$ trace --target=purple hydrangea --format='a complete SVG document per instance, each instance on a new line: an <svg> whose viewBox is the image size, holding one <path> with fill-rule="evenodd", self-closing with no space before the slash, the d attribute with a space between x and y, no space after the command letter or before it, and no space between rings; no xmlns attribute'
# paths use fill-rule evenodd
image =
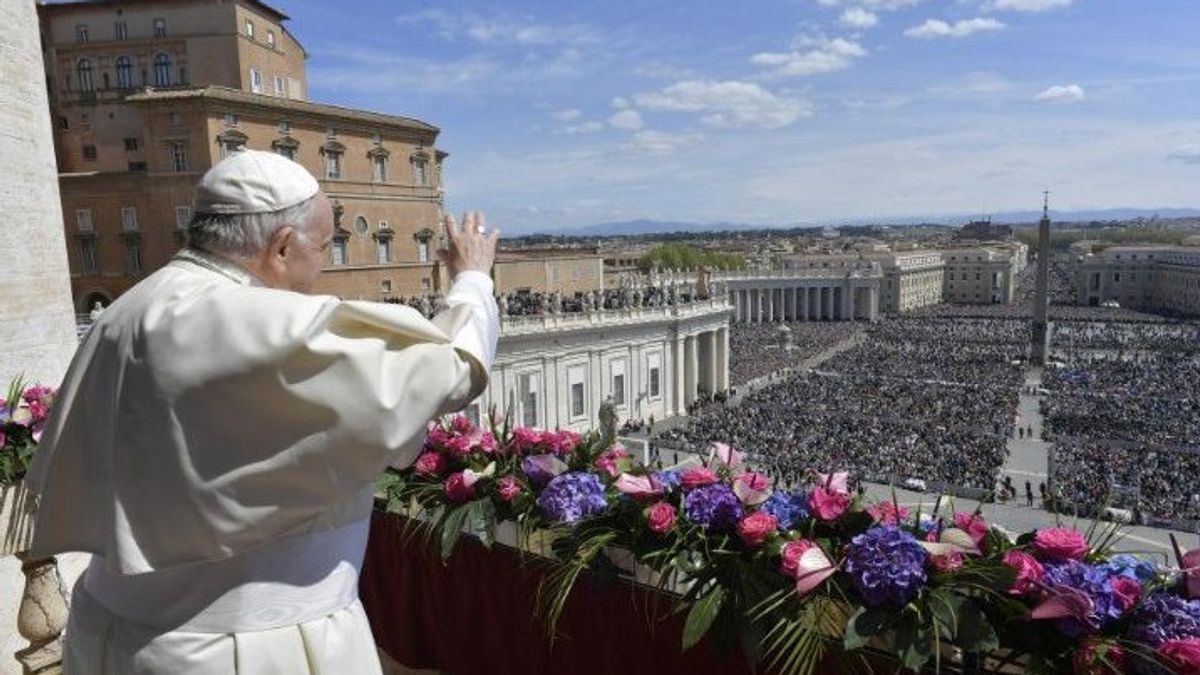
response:
<svg viewBox="0 0 1200 675"><path fill-rule="evenodd" d="M786 492L775 492L761 505L760 510L765 511L775 517L778 523L778 528L782 531L790 530L799 522L809 517L810 513L808 507L809 495L804 493Z"/></svg>
<svg viewBox="0 0 1200 675"><path fill-rule="evenodd" d="M553 478L537 498L537 503L543 515L553 522L574 523L585 517L604 511L607 507L603 484L598 476L589 472L579 471L564 473Z"/></svg>
<svg viewBox="0 0 1200 675"><path fill-rule="evenodd" d="M1077 637L1085 633L1095 632L1110 622L1120 618L1122 611L1114 592L1109 575L1104 569L1072 560L1058 565L1046 565L1044 581L1049 587L1066 587L1082 592L1093 602L1093 611L1084 622L1074 617L1059 618L1055 624L1060 633L1069 637Z"/></svg>
<svg viewBox="0 0 1200 675"><path fill-rule="evenodd" d="M743 505L731 488L724 484L717 483L696 488L688 493L684 501L685 514L689 520L707 529L718 530L731 530L743 516Z"/></svg>
<svg viewBox="0 0 1200 675"><path fill-rule="evenodd" d="M1165 642L1173 640L1200 639L1200 600L1189 600L1164 592L1158 592L1143 600L1136 613L1129 634L1129 638L1156 648Z"/></svg>
<svg viewBox="0 0 1200 675"><path fill-rule="evenodd" d="M1103 570L1110 576L1122 576L1145 584L1155 580L1159 576L1154 563L1129 554L1118 554L1110 557L1105 563L1098 565L1099 569Z"/></svg>
<svg viewBox="0 0 1200 675"><path fill-rule="evenodd" d="M555 477L567 471L568 467L563 461L553 454L531 455L522 460L521 469L529 479L532 484L539 487L547 484Z"/></svg>
<svg viewBox="0 0 1200 675"><path fill-rule="evenodd" d="M894 526L878 526L854 537L847 548L846 568L865 604L874 607L886 605L903 605L916 598L927 583L927 575L925 569L929 554L911 534Z"/></svg>
<svg viewBox="0 0 1200 675"><path fill-rule="evenodd" d="M668 492L679 488L681 481L681 476L679 471L671 470L666 470L659 472L653 473L652 478L664 487Z"/></svg>

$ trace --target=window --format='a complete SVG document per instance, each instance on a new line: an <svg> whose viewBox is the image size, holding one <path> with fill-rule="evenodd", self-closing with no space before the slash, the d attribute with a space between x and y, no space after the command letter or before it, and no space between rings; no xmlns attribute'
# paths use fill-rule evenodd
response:
<svg viewBox="0 0 1200 675"><path fill-rule="evenodd" d="M237 139L222 140L220 145L221 149L221 157L225 158L235 153L245 149L245 142Z"/></svg>
<svg viewBox="0 0 1200 675"><path fill-rule="evenodd" d="M660 369L657 367L651 367L649 373L649 397L658 397L660 394Z"/></svg>
<svg viewBox="0 0 1200 675"><path fill-rule="evenodd" d="M519 376L519 383L521 398L521 414L523 426L538 426L538 377L534 374L524 374Z"/></svg>
<svg viewBox="0 0 1200 675"><path fill-rule="evenodd" d="M175 225L178 230L186 229L190 223L192 215L192 210L190 206L185 205L175 206Z"/></svg>
<svg viewBox="0 0 1200 675"><path fill-rule="evenodd" d="M347 243L345 238L334 238L331 250L331 261L333 266L342 266L346 265L348 260L347 251Z"/></svg>
<svg viewBox="0 0 1200 675"><path fill-rule="evenodd" d="M412 159L413 175L413 180L414 184L421 186L427 185L427 160L420 157L416 157Z"/></svg>
<svg viewBox="0 0 1200 675"><path fill-rule="evenodd" d="M281 120L278 125L278 129L279 133L285 134L290 132L290 122L286 120Z"/></svg>
<svg viewBox="0 0 1200 675"><path fill-rule="evenodd" d="M136 237L127 237L125 243L125 264L127 274L139 274L142 269L140 240Z"/></svg>
<svg viewBox="0 0 1200 675"><path fill-rule="evenodd" d="M1118 272L1114 272L1113 275L1113 282L1116 283L1120 283L1121 279L1120 273Z"/></svg>
<svg viewBox="0 0 1200 675"><path fill-rule="evenodd" d="M76 39L78 43L86 43L89 41L88 26L84 24L76 25Z"/></svg>
<svg viewBox="0 0 1200 675"><path fill-rule="evenodd" d="M274 95L277 97L286 97L286 80L284 77L276 75L273 79L274 87Z"/></svg>
<svg viewBox="0 0 1200 675"><path fill-rule="evenodd" d="M386 182L387 177L386 156L381 154L377 154L372 157L373 177L373 181L378 182Z"/></svg>
<svg viewBox="0 0 1200 675"><path fill-rule="evenodd" d="M164 53L159 53L154 58L155 85L162 87L170 86L171 82L171 61L169 56Z"/></svg>
<svg viewBox="0 0 1200 675"><path fill-rule="evenodd" d="M326 179L339 179L341 176L341 159L342 153L338 151L326 151L325 155L326 165Z"/></svg>
<svg viewBox="0 0 1200 675"><path fill-rule="evenodd" d="M77 228L80 233L89 233L94 231L91 210L89 209L77 209L76 212Z"/></svg>
<svg viewBox="0 0 1200 675"><path fill-rule="evenodd" d="M82 93L90 93L94 91L93 71L91 63L89 59L82 59L78 62L77 69L77 73L79 80L79 88Z"/></svg>
<svg viewBox="0 0 1200 675"><path fill-rule="evenodd" d="M132 64L131 59L127 56L120 56L115 61L118 88L123 89L129 89L134 86Z"/></svg>
<svg viewBox="0 0 1200 675"><path fill-rule="evenodd" d="M268 30L267 35L267 44L271 47L275 47L275 34L273 30Z"/></svg>
<svg viewBox="0 0 1200 675"><path fill-rule="evenodd" d="M262 93L263 89L263 83L261 71L251 68L250 71L250 84L252 93Z"/></svg>
<svg viewBox="0 0 1200 675"><path fill-rule="evenodd" d="M122 207L120 211L122 227L122 231L127 232L136 232L138 229L138 220L136 207Z"/></svg>
<svg viewBox="0 0 1200 675"><path fill-rule="evenodd" d="M282 156L294 161L296 155L297 147L295 144L285 143L276 143L274 145L276 152Z"/></svg>
<svg viewBox="0 0 1200 675"><path fill-rule="evenodd" d="M238 123L238 119L236 114L232 113L225 113L223 117L223 122L226 127L236 127Z"/></svg>
<svg viewBox="0 0 1200 675"><path fill-rule="evenodd" d="M167 33L166 18L155 18L153 21L153 29L154 37L159 37L157 38L165 37Z"/></svg>
<svg viewBox="0 0 1200 675"><path fill-rule="evenodd" d="M480 403L472 403L465 408L464 413L471 422L475 425L480 425Z"/></svg>
<svg viewBox="0 0 1200 675"><path fill-rule="evenodd" d="M137 151L139 146L138 138L128 137L123 139L124 149L128 152Z"/></svg>
<svg viewBox="0 0 1200 675"><path fill-rule="evenodd" d="M625 378L624 374L614 375L612 387L613 401L615 405L625 405Z"/></svg>
<svg viewBox="0 0 1200 675"><path fill-rule="evenodd" d="M391 239L388 237L380 237L377 241L377 258L379 264L383 264L390 263L392 258L391 247Z"/></svg>
<svg viewBox="0 0 1200 675"><path fill-rule="evenodd" d="M418 251L418 262L425 263L429 262L429 245L428 241L417 241Z"/></svg>
<svg viewBox="0 0 1200 675"><path fill-rule="evenodd" d="M128 30L126 22L122 21L117 21L114 25L114 36L116 40L126 40L128 37Z"/></svg>
<svg viewBox="0 0 1200 675"><path fill-rule="evenodd" d="M392 293L392 283L390 279L386 279L381 281L381 292L386 293Z"/></svg>
<svg viewBox="0 0 1200 675"><path fill-rule="evenodd" d="M187 145L185 141L173 141L169 143L169 157L171 170L178 173L188 171L188 164Z"/></svg>
<svg viewBox="0 0 1200 675"><path fill-rule="evenodd" d="M255 38L254 37L254 25L251 20L247 19L245 22L245 35L251 39Z"/></svg>
<svg viewBox="0 0 1200 675"><path fill-rule="evenodd" d="M580 417L585 415L585 407L584 382L576 382L571 385L571 413L572 417Z"/></svg>
<svg viewBox="0 0 1200 675"><path fill-rule="evenodd" d="M89 145L91 144L82 146L82 151L83 159L87 161L95 161L97 158L97 150L95 145Z"/></svg>
<svg viewBox="0 0 1200 675"><path fill-rule="evenodd" d="M94 237L89 236L79 238L80 272L83 274L94 274L96 271L96 249Z"/></svg>

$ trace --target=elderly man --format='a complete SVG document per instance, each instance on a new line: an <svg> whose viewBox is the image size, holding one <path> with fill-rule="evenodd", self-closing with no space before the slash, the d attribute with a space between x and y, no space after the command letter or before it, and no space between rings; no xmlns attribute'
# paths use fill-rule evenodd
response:
<svg viewBox="0 0 1200 675"><path fill-rule="evenodd" d="M314 179L301 166L272 153L241 151L210 169L198 186L187 248L112 304L97 321L70 366L28 482L40 496L33 555L86 550L95 556L75 589L64 650L67 674L353 674L381 672L370 630L357 596L357 578L366 542L374 479L386 465L407 465L420 449L427 420L462 407L484 390L499 332L490 276L498 232L486 233L482 216L468 213L461 231L451 217L444 223L450 247L442 255L454 279L444 311L430 321L409 307L308 295L320 273L335 229L330 204Z"/></svg>

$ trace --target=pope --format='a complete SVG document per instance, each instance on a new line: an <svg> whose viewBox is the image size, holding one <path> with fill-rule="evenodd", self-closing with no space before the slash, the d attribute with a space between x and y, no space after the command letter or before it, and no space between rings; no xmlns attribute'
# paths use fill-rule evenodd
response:
<svg viewBox="0 0 1200 675"><path fill-rule="evenodd" d="M207 171L198 184L187 247L105 309L81 344L65 378L27 481L39 500L31 554L40 557L75 550L94 554L75 589L65 639L64 668L71 675L172 675L381 673L369 625L357 597L357 581L366 543L375 477L388 465L405 466L417 456L428 420L465 406L485 389L500 327L489 274L498 236L477 212L443 222L449 246L441 253L453 279L444 310L429 321L412 308L311 294L335 234L331 204L313 177L300 165L273 153L243 150Z"/></svg>

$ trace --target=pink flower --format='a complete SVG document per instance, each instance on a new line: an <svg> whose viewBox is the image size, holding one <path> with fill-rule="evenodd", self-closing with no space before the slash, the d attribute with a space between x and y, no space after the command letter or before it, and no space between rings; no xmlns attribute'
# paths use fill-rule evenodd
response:
<svg viewBox="0 0 1200 675"><path fill-rule="evenodd" d="M1084 536L1076 530L1069 528L1050 528L1037 531L1032 545L1036 551L1048 558L1058 560L1072 559L1081 561L1086 555L1090 548Z"/></svg>
<svg viewBox="0 0 1200 675"><path fill-rule="evenodd" d="M812 492L809 501L812 512L822 520L829 522L837 519L845 512L851 500L848 494L839 492L828 492L825 488L818 486Z"/></svg>
<svg viewBox="0 0 1200 675"><path fill-rule="evenodd" d="M778 521L774 516L764 511L757 511L740 519L737 528L737 532L742 541L748 546L756 548L762 546L768 536L778 528Z"/></svg>
<svg viewBox="0 0 1200 675"><path fill-rule="evenodd" d="M502 502L511 503L519 496L523 489L521 482L514 475L504 475L496 482L497 495Z"/></svg>
<svg viewBox="0 0 1200 675"><path fill-rule="evenodd" d="M617 447L600 454L593 463L595 467L608 473L610 477L615 477L620 474L619 464L624 460L629 458L629 453L623 448ZM628 464L628 462L623 463Z"/></svg>
<svg viewBox="0 0 1200 675"><path fill-rule="evenodd" d="M961 553L955 552L950 552L939 555L933 555L929 558L931 567L935 570L942 573L947 573L955 571L962 568L963 562L963 557Z"/></svg>
<svg viewBox="0 0 1200 675"><path fill-rule="evenodd" d="M543 433L536 429L529 427L518 427L512 430L512 445L514 452L521 453L527 453L537 448L543 442Z"/></svg>
<svg viewBox="0 0 1200 675"><path fill-rule="evenodd" d="M542 442L546 443L550 451L561 456L571 453L579 444L581 440L581 436L577 433L567 430L562 430L557 432L548 432L543 435Z"/></svg>
<svg viewBox="0 0 1200 675"><path fill-rule="evenodd" d="M492 433L476 428L467 436L472 446L485 453L490 454L495 452L497 448L497 441Z"/></svg>
<svg viewBox="0 0 1200 675"><path fill-rule="evenodd" d="M891 501L883 501L875 504L867 508L867 511L877 523L888 525L895 525L907 518L909 514L909 510L904 507L897 508L896 504Z"/></svg>
<svg viewBox="0 0 1200 675"><path fill-rule="evenodd" d="M954 519L955 527L968 533L977 546L981 548L985 539L989 528L985 520L978 514L960 512L954 514Z"/></svg>
<svg viewBox="0 0 1200 675"><path fill-rule="evenodd" d="M445 460L443 456L435 452L425 452L419 456L414 465L416 473L425 476L435 476L440 474L445 468Z"/></svg>
<svg viewBox="0 0 1200 675"><path fill-rule="evenodd" d="M712 484L718 482L718 477L714 470L706 468L693 468L683 472L680 477L680 482L683 489L687 490Z"/></svg>
<svg viewBox="0 0 1200 675"><path fill-rule="evenodd" d="M770 494L770 480L765 474L753 472L745 472L740 474L733 479L733 490L744 505L755 506L766 501Z"/></svg>
<svg viewBox="0 0 1200 675"><path fill-rule="evenodd" d="M643 513L647 521L649 529L654 532L659 534L663 534L671 530L674 526L676 515L675 507L666 502L658 502L644 509Z"/></svg>
<svg viewBox="0 0 1200 675"><path fill-rule="evenodd" d="M780 572L785 575L794 578L798 576L800 557L808 550L817 545L813 542L808 540L793 540L788 542L781 548L781 555Z"/></svg>
<svg viewBox="0 0 1200 675"><path fill-rule="evenodd" d="M725 466L732 468L739 466L742 462L743 458L743 454L731 445L725 443L715 442L710 445L710 463L715 459Z"/></svg>
<svg viewBox="0 0 1200 675"><path fill-rule="evenodd" d="M1184 586L1185 596L1189 599L1196 599L1200 598L1200 549L1193 549L1182 556L1182 565L1184 577Z"/></svg>
<svg viewBox="0 0 1200 675"><path fill-rule="evenodd" d="M818 473L817 485L822 488L830 492L842 494L849 494L848 484L849 472L835 472L831 474L826 474Z"/></svg>
<svg viewBox="0 0 1200 675"><path fill-rule="evenodd" d="M749 489L760 491L768 489L770 485L770 480L766 474L748 471L737 475L734 479L735 482L743 482Z"/></svg>
<svg viewBox="0 0 1200 675"><path fill-rule="evenodd" d="M451 437L449 433L444 430L441 425L436 422L430 421L427 427L427 446L440 448Z"/></svg>
<svg viewBox="0 0 1200 675"><path fill-rule="evenodd" d="M472 447L470 438L466 436L451 436L442 444L446 451L456 456L461 457L470 454Z"/></svg>
<svg viewBox="0 0 1200 675"><path fill-rule="evenodd" d="M450 475L446 480L444 484L444 490L447 498L454 502L464 502L469 501L475 497L474 481L469 480L464 472L457 472Z"/></svg>
<svg viewBox="0 0 1200 675"><path fill-rule="evenodd" d="M1176 675L1200 675L1200 639L1193 638L1185 640L1172 640L1164 642L1158 649L1158 654L1171 664Z"/></svg>
<svg viewBox="0 0 1200 675"><path fill-rule="evenodd" d="M1118 576L1111 579L1111 583L1117 603L1121 611L1124 612L1132 608L1140 598L1143 590L1141 584L1137 581L1128 577Z"/></svg>
<svg viewBox="0 0 1200 675"><path fill-rule="evenodd" d="M1123 648L1116 642L1091 638L1083 641L1074 654L1073 667L1075 675L1120 675L1126 672L1126 655Z"/></svg>
<svg viewBox="0 0 1200 675"><path fill-rule="evenodd" d="M1025 552L1013 549L1006 552L1002 559L1003 563L1017 570L1017 576L1012 587L1008 592L1013 595L1021 595L1033 592L1038 589L1037 583L1041 581L1044 575L1044 568L1037 559Z"/></svg>
<svg viewBox="0 0 1200 675"><path fill-rule="evenodd" d="M473 425L470 420L470 419L462 415L457 415L451 421L451 426L452 430L460 434L468 434L473 430Z"/></svg>
<svg viewBox="0 0 1200 675"><path fill-rule="evenodd" d="M636 476L626 473L621 473L614 482L614 487L620 492L636 499L648 499L657 497L663 494L664 490L663 486L650 476Z"/></svg>

